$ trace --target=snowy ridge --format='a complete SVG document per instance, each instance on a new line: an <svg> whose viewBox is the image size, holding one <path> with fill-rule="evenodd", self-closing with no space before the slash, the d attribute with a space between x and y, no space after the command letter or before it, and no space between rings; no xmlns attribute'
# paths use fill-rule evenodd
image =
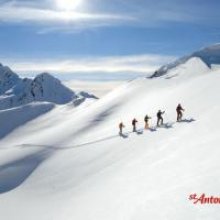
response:
<svg viewBox="0 0 220 220"><path fill-rule="evenodd" d="M4 67L1 63L0 66L0 95L4 94L5 92L14 86L21 81L21 80L18 75L13 72L9 67L5 66Z"/></svg>
<svg viewBox="0 0 220 220"><path fill-rule="evenodd" d="M220 44L214 44L214 45L204 48L199 51L196 52L191 55L193 58L193 56L198 57L199 57L211 68L212 65L215 64L220 64Z"/></svg>
<svg viewBox="0 0 220 220"><path fill-rule="evenodd" d="M17 75L10 75L10 77L4 78L4 85L7 85L7 90L5 89L4 93L0 99L0 109L5 109L26 104L35 101L45 101L58 104L64 104L69 102L72 100L77 98L76 94L71 90L63 85L62 85L60 81L47 73L42 73L34 78L33 80L28 78L22 79L18 78ZM12 81L13 78L17 79Z"/></svg>
<svg viewBox="0 0 220 220"><path fill-rule="evenodd" d="M199 58L200 58L202 62L204 62L210 69L212 66L213 65L220 65L220 44L217 44L207 47L204 48L196 52L195 52L188 56L183 57L169 64L163 66L152 75L151 78L158 77L166 74L174 69L178 68L178 66L182 65L189 61L190 59Z"/></svg>
<svg viewBox="0 0 220 220"><path fill-rule="evenodd" d="M193 57L184 62L185 63L181 63L175 67L172 67L165 75L161 75L162 78L169 79L176 77L178 77L178 80L183 80L184 78L189 80L189 78L197 77L198 76L205 73L210 72L210 70L208 66L198 57Z"/></svg>

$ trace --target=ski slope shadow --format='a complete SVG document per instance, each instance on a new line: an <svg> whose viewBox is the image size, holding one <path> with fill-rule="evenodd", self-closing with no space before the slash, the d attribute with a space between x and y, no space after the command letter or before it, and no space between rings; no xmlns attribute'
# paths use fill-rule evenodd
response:
<svg viewBox="0 0 220 220"><path fill-rule="evenodd" d="M119 105L120 104L115 104L102 111L91 118L91 120L88 120L88 124L69 134L69 136L65 136L65 138L64 140L60 140L61 142L67 140L65 139L72 138L80 136L79 135L88 133L92 130L93 130L97 127L109 117Z"/></svg>
<svg viewBox="0 0 220 220"><path fill-rule="evenodd" d="M129 133L119 133L119 136L122 138L127 139L129 137Z"/></svg>
<svg viewBox="0 0 220 220"><path fill-rule="evenodd" d="M151 132L156 132L157 130L156 126L151 126L153 127L149 127L148 130Z"/></svg>
<svg viewBox="0 0 220 220"><path fill-rule="evenodd" d="M17 147L26 148L26 147L30 148L28 147L38 148L42 148L54 150L65 150L69 149L78 148L91 145L98 143L104 142L108 140L120 137L118 134L117 135L113 135L103 138L92 141L79 144L78 144L71 146L52 145L33 144L25 144L17 145ZM127 138L129 137L125 135L121 135L125 138Z"/></svg>
<svg viewBox="0 0 220 220"><path fill-rule="evenodd" d="M52 104L46 103L48 104L43 104L33 105L29 104L19 107L14 108L7 110L1 110L0 113L0 139L5 137L6 136L11 132L20 126L21 126L30 121L48 112L54 108L54 104ZM18 116L19 114L19 118Z"/></svg>
<svg viewBox="0 0 220 220"><path fill-rule="evenodd" d="M137 135L142 135L144 132L144 130L142 129L138 130L136 132Z"/></svg>
<svg viewBox="0 0 220 220"><path fill-rule="evenodd" d="M42 149L36 152L17 159L0 166L0 194L8 192L16 188L22 184L33 172L41 163L52 155L54 151L51 149Z"/></svg>
<svg viewBox="0 0 220 220"><path fill-rule="evenodd" d="M169 129L174 127L172 126L176 123L172 122L167 122L169 123L164 123L164 125L162 127L166 129Z"/></svg>
<svg viewBox="0 0 220 220"><path fill-rule="evenodd" d="M196 121L194 118L191 118L187 119L183 119L177 123L185 123L183 122L187 123L190 123Z"/></svg>
<svg viewBox="0 0 220 220"><path fill-rule="evenodd" d="M172 126L176 123L172 122L169 122L165 123L163 125L157 126L156 127L155 129L158 130L156 129L161 128L170 129L174 127Z"/></svg>
<svg viewBox="0 0 220 220"><path fill-rule="evenodd" d="M123 137L124 138L128 138L128 135L134 132L128 132L122 135L116 134L92 141L74 145L72 146L49 145L31 144L23 144L18 146L22 148L40 148L41 150L36 153L27 156L19 159L10 163L0 166L0 193L4 193L9 191L17 187L23 183L33 172L44 160L52 156L56 151L65 150L83 147L91 145L98 143L104 142L111 139ZM165 123L163 127L167 129L173 128L173 123ZM96 122L102 121L108 114L102 114L103 117L100 117ZM153 132L157 131L157 127L153 127L149 130ZM139 130L140 134L143 134L143 130ZM189 120L189 122L195 121L194 118L193 120Z"/></svg>
<svg viewBox="0 0 220 220"><path fill-rule="evenodd" d="M74 145L72 146L51 145L46 145L40 144L28 143L15 146L18 147L24 148L28 147L39 148L44 148L54 150L65 150L77 148L83 147L91 145L98 143L104 142L108 140L117 138L121 137L121 138L125 139L129 138L129 135L133 133L135 133L138 135L143 135L144 133L144 129L140 129L135 132L131 131L120 134L111 135L103 138L97 139L93 141L83 143ZM164 128L168 129L173 128L173 124L175 123L167 123L162 127L159 128ZM152 127L148 129L148 130L152 132L156 132L157 131L157 127Z"/></svg>
<svg viewBox="0 0 220 220"><path fill-rule="evenodd" d="M20 145L20 147L36 147L40 149L30 154L9 162L0 166L0 194L8 192L16 188L22 184L44 161L53 155L58 151L56 150L62 150L80 147L97 143L108 140L119 136L117 135L113 135L101 139L69 147L57 146L42 145L28 144ZM87 126L80 129L76 132L71 135L75 136L83 132L87 132L97 126L108 117L117 106L118 105L114 105L98 114L90 121Z"/></svg>
<svg viewBox="0 0 220 220"><path fill-rule="evenodd" d="M132 132L134 131L127 132L120 134L120 133L113 135L108 136L103 138L97 139L93 141L83 143L74 145L73 146L69 146L53 145L34 144L32 143L26 144L16 145L16 147L27 148L31 147L36 148L44 148L54 150L65 150L77 148L83 147L99 143L104 142L108 140L114 139L116 138L120 138L120 137L125 139L129 138L129 134L136 133L138 135L142 135L144 132L143 128L142 130L138 130L137 132ZM152 131L157 131L154 129L152 129Z"/></svg>

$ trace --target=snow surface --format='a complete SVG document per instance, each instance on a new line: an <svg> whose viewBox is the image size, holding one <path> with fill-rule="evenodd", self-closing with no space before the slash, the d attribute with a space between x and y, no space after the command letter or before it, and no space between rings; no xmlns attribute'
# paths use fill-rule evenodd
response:
<svg viewBox="0 0 220 220"><path fill-rule="evenodd" d="M38 103L40 102L36 102L34 103L25 105L5 110L0 111L0 139L5 136L9 133L16 128L37 117L51 110L55 107L55 104L44 102Z"/></svg>
<svg viewBox="0 0 220 220"><path fill-rule="evenodd" d="M56 107L51 111L16 129L0 141L0 218L6 220L73 220L139 220L148 219L165 220L184 220L188 219L211 220L220 218L219 205L194 205L188 199L189 195L193 193L219 196L220 176L219 147L220 99L216 98L219 93L220 70L212 70L198 58L192 58L171 70L165 75L151 79L141 78L126 84L94 103L84 103L77 108L70 104ZM175 122L176 118L175 108L179 102L185 107L184 118L195 118L193 122L187 121L180 123L176 123L171 127L145 131L141 134L131 133L131 120L135 117L139 120L138 128L143 128L143 120L146 113L152 116L151 125L155 125L156 121L155 115L158 109L166 110L164 117L166 122ZM121 120L126 125L125 132L129 133L128 138L122 138L118 136L118 124Z"/></svg>

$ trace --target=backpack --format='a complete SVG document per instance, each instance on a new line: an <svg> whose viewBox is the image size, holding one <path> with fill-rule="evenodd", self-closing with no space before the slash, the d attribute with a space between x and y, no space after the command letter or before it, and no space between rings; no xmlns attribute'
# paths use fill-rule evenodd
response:
<svg viewBox="0 0 220 220"><path fill-rule="evenodd" d="M132 121L132 125L135 125L137 121L138 120L133 119Z"/></svg>
<svg viewBox="0 0 220 220"><path fill-rule="evenodd" d="M149 116L147 114L144 119L146 121L150 120L149 119Z"/></svg>

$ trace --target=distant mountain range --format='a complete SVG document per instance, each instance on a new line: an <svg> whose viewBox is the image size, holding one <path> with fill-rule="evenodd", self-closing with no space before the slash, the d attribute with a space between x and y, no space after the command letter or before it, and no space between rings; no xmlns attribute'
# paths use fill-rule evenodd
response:
<svg viewBox="0 0 220 220"><path fill-rule="evenodd" d="M65 104L72 101L77 104L83 102L86 98L91 98L98 99L95 96L83 91L84 92L77 93L68 88L64 85L59 80L48 73L42 73L38 75L33 79L27 78L21 78L8 67L0 64L0 110L15 107L37 101L40 102L49 102L57 104Z"/></svg>

